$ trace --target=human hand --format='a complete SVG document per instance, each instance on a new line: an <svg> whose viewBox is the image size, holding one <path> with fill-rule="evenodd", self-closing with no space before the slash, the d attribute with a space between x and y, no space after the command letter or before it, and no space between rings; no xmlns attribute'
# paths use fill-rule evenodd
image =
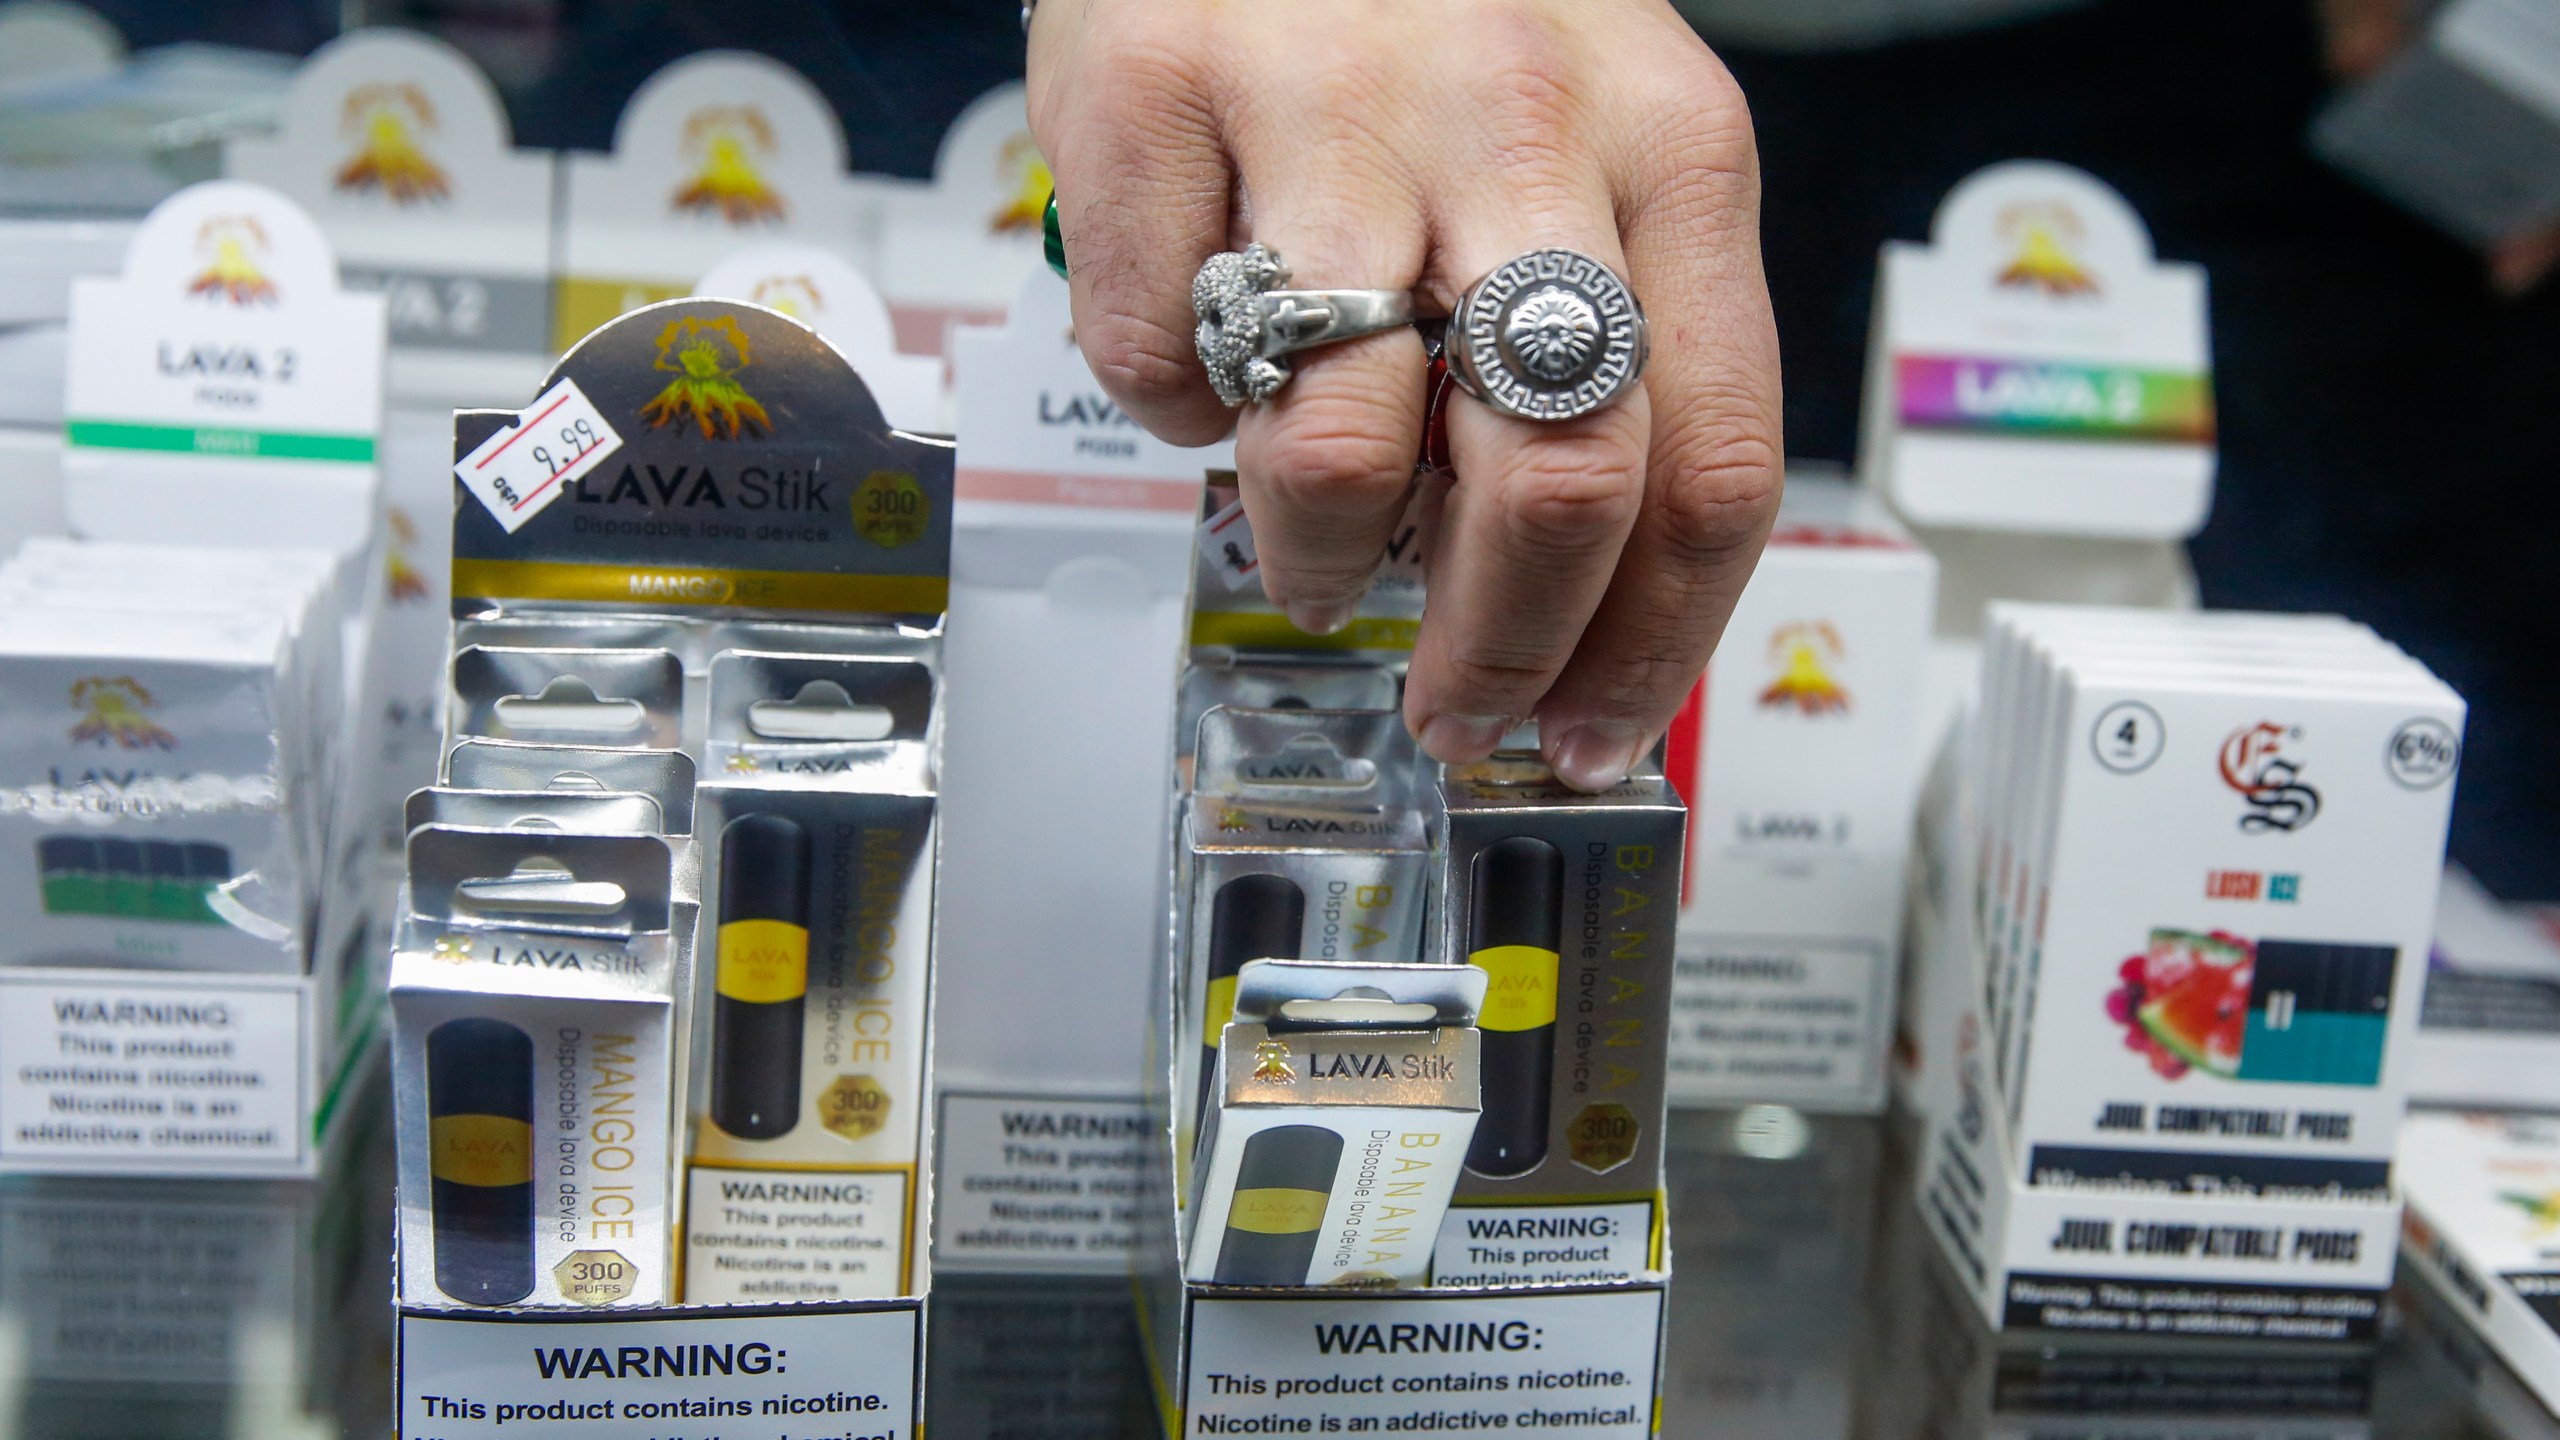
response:
<svg viewBox="0 0 2560 1440"><path fill-rule="evenodd" d="M1205 257L1258 239L1280 252L1297 287L1413 290L1424 314L1446 314L1472 283L1519 253L1557 245L1600 259L1627 280L1649 316L1652 355L1643 382L1613 406L1568 422L1522 421L1463 396L1452 403L1447 436L1460 483L1438 487L1425 529L1428 600L1408 679L1404 714L1427 751L1445 763L1481 759L1519 721L1533 717L1558 776L1584 790L1614 784L1665 729L1706 662L1765 541L1781 485L1778 358L1758 246L1758 165L1746 105L1724 68L1661 0L1043 0L1030 27L1030 117L1055 179L1079 340L1105 390L1151 430L1175 443L1207 444L1237 425L1238 471L1266 590L1302 630L1328 634L1349 621L1411 496L1423 414L1424 349L1410 327L1299 355L1296 379L1239 418L1217 401L1194 354L1191 280Z"/></svg>

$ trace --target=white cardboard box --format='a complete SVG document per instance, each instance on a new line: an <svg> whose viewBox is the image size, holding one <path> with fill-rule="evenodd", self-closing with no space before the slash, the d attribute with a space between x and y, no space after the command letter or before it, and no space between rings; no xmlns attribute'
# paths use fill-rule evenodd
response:
<svg viewBox="0 0 2560 1440"><path fill-rule="evenodd" d="M2400 1164L2409 1205L2403 1226L2404 1249L2417 1273L2430 1283L2547 1406L2560 1408L2560 1117L2439 1111L2415 1113L2403 1127Z"/></svg>
<svg viewBox="0 0 2560 1440"><path fill-rule="evenodd" d="M2390 1279L2399 1201L2232 1199L2099 1185L2070 1188L2025 1185L1994 1089L1983 1003L1982 947L1972 924L1969 831L1958 819L1952 760L1943 757L1927 791L1914 870L1911 961L1899 1054L1901 1093L1922 1124L1913 1177L1920 1210L1980 1312L1992 1326L2103 1333L2333 1340L2371 1338Z"/></svg>
<svg viewBox="0 0 2560 1440"><path fill-rule="evenodd" d="M1922 763L1926 670L1936 566L1873 496L1836 481L1792 481L1769 546L1729 625L1719 654L1673 728L1665 765L1691 806L1672 1038L1671 1098L1682 1105L1778 1101L1823 1110L1874 1112L1884 1104L1905 864Z"/></svg>

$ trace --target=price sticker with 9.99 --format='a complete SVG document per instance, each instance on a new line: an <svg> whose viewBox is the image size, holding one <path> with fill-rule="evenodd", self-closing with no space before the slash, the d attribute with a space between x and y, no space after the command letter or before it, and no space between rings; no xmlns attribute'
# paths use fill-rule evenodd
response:
<svg viewBox="0 0 2560 1440"><path fill-rule="evenodd" d="M510 534L559 497L565 487L603 462L623 444L621 438L574 382L564 378L517 415L515 424L496 432L454 466L454 473Z"/></svg>

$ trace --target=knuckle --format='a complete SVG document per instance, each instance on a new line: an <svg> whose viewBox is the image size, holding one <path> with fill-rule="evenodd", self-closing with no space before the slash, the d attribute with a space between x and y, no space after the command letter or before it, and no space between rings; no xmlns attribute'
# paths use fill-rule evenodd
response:
<svg viewBox="0 0 2560 1440"><path fill-rule="evenodd" d="M1351 415L1293 416L1270 440L1259 468L1265 489L1278 503L1300 513L1339 511L1373 512L1401 503L1412 482L1412 446L1400 440L1401 425L1359 422L1363 417Z"/></svg>
<svg viewBox="0 0 2560 1440"><path fill-rule="evenodd" d="M1077 327L1077 334L1095 376L1114 397L1141 405L1160 405L1193 392L1201 383L1193 361L1190 337L1138 315L1115 310Z"/></svg>
<svg viewBox="0 0 2560 1440"><path fill-rule="evenodd" d="M1489 159L1509 174L1541 174L1575 168L1575 141L1585 104L1578 71L1550 34L1535 26L1514 23L1490 38L1491 58L1473 85L1480 129Z"/></svg>
<svg viewBox="0 0 2560 1440"><path fill-rule="evenodd" d="M1659 532L1675 563L1694 568L1714 565L1757 543L1773 516L1783 484L1775 428L1756 418L1730 416L1693 422L1689 432L1674 441L1674 468L1656 500Z"/></svg>
<svg viewBox="0 0 2560 1440"><path fill-rule="evenodd" d="M1091 72L1076 88L1095 97L1103 113L1137 114L1167 104L1188 105L1187 97L1203 93L1207 74L1195 27L1130 22L1117 26L1105 42L1089 48Z"/></svg>
<svg viewBox="0 0 2560 1440"><path fill-rule="evenodd" d="M1479 713L1525 713L1529 703L1545 693L1556 673L1557 664L1525 648L1506 648L1489 641L1471 641L1449 650L1441 659L1450 684L1450 709L1469 709Z"/></svg>
<svg viewBox="0 0 2560 1440"><path fill-rule="evenodd" d="M1501 486L1501 506L1515 538L1539 552L1576 557L1617 547L1642 506L1641 450L1614 434L1573 434L1542 437L1518 451Z"/></svg>

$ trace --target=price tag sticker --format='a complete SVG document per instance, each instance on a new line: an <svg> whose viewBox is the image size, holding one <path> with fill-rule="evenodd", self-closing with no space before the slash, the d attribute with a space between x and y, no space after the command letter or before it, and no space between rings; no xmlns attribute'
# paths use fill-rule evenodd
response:
<svg viewBox="0 0 2560 1440"><path fill-rule="evenodd" d="M603 462L623 444L621 438L572 379L563 379L517 415L515 424L496 433L454 466L454 473L510 534L558 499L565 487Z"/></svg>
<svg viewBox="0 0 2560 1440"><path fill-rule="evenodd" d="M1253 531L1242 502L1238 499L1201 523L1198 533L1198 548L1229 592L1239 591L1256 579L1259 564Z"/></svg>

